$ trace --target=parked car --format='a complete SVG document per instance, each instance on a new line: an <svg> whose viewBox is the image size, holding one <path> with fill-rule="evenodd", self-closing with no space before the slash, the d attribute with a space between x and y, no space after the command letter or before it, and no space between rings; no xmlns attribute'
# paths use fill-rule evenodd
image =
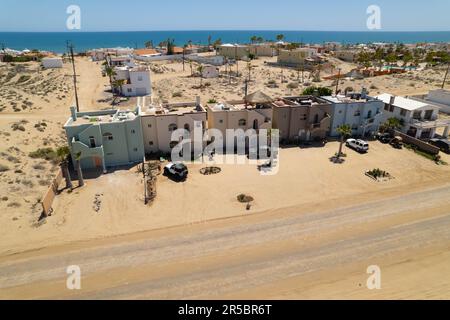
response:
<svg viewBox="0 0 450 320"><path fill-rule="evenodd" d="M366 141L358 139L348 139L346 142L346 146L355 150L362 153L368 152L369 148L369 145Z"/></svg>
<svg viewBox="0 0 450 320"><path fill-rule="evenodd" d="M401 137L397 136L392 139L391 140L389 143L391 146L397 149L402 149L403 147L403 139Z"/></svg>
<svg viewBox="0 0 450 320"><path fill-rule="evenodd" d="M450 142L449 140L441 139L432 139L428 142L432 145L438 147L441 151L445 153L450 154Z"/></svg>
<svg viewBox="0 0 450 320"><path fill-rule="evenodd" d="M171 176L179 180L183 180L187 179L188 174L188 170L186 166L184 164L180 163L170 163L164 167L164 174L167 176Z"/></svg>
<svg viewBox="0 0 450 320"><path fill-rule="evenodd" d="M381 142L385 144L390 143L392 139L392 135L389 133L377 133L376 138Z"/></svg>

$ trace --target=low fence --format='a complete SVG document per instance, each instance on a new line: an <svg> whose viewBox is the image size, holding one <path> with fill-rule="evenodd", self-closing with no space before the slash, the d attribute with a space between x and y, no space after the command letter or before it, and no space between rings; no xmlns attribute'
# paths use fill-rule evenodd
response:
<svg viewBox="0 0 450 320"><path fill-rule="evenodd" d="M395 135L400 137L402 138L404 143L409 144L416 146L419 150L435 155L439 154L440 150L439 148L429 144L423 141L407 135L398 131L395 131Z"/></svg>
<svg viewBox="0 0 450 320"><path fill-rule="evenodd" d="M62 182L63 178L63 174L61 169L59 169L58 173L54 180L52 182L47 191L42 199L42 203L43 211L44 215L47 216L51 213L52 209L52 205L55 198L58 193L60 183Z"/></svg>

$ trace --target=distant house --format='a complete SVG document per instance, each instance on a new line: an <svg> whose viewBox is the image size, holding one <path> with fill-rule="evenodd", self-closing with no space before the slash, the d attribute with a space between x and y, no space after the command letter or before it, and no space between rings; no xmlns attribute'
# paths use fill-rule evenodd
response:
<svg viewBox="0 0 450 320"><path fill-rule="evenodd" d="M60 57L51 57L53 58L47 57L49 58L44 58L40 61L42 61L42 64L45 69L58 68L62 68L63 66L63 59Z"/></svg>
<svg viewBox="0 0 450 320"><path fill-rule="evenodd" d="M136 56L141 57L148 57L161 56L162 54L158 51L154 49L137 49L132 53Z"/></svg>
<svg viewBox="0 0 450 320"><path fill-rule="evenodd" d="M129 56L121 56L119 57L110 57L109 60L109 65L113 67L124 66L130 67L134 67L135 65L132 58Z"/></svg>
<svg viewBox="0 0 450 320"><path fill-rule="evenodd" d="M354 50L340 50L335 52L335 57L343 61L348 62L354 62L356 61L358 56L358 52Z"/></svg>
<svg viewBox="0 0 450 320"><path fill-rule="evenodd" d="M73 161L77 153L81 153L81 165L83 169L101 169L104 173L110 167L132 164L142 162L145 156L143 144L142 145L143 138L139 114L141 110L138 108L133 111L109 110L93 112L76 112L74 106L71 109L71 116L64 126L71 151Z"/></svg>
<svg viewBox="0 0 450 320"><path fill-rule="evenodd" d="M202 74L203 78L217 78L219 75L219 68L215 66L210 65L206 65L202 67L204 68L203 69Z"/></svg>
<svg viewBox="0 0 450 320"><path fill-rule="evenodd" d="M437 128L444 128L444 136L448 136L450 127L450 120L438 120L439 107L431 103L423 102L407 98L400 97L385 93L376 97L384 103L383 118L383 122L390 118L397 118L403 122L402 132L410 136L420 139L431 139L435 137Z"/></svg>
<svg viewBox="0 0 450 320"><path fill-rule="evenodd" d="M224 44L218 47L218 54L222 56L226 57L230 59L239 60L245 59L249 56L250 50L249 46L245 45L233 44Z"/></svg>
<svg viewBox="0 0 450 320"><path fill-rule="evenodd" d="M145 66L131 67L125 66L115 67L115 75L113 76L113 80L123 80L124 82L119 91L124 96L130 97L135 96L147 96L152 94L151 73L149 67Z"/></svg>
<svg viewBox="0 0 450 320"><path fill-rule="evenodd" d="M278 64L286 66L295 66L304 65L310 62L312 62L317 55L318 54L317 49L313 48L299 48L294 50L280 50L278 57Z"/></svg>

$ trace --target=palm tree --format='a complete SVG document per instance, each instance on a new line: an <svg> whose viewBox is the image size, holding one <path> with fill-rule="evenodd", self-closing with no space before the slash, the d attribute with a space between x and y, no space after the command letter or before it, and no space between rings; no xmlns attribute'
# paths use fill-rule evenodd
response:
<svg viewBox="0 0 450 320"><path fill-rule="evenodd" d="M342 149L344 142L345 138L351 136L352 132L352 130L350 126L346 124L343 125L337 128L337 132L340 134L341 138L340 142L339 151L337 155L337 159L339 159L342 155Z"/></svg>
<svg viewBox="0 0 450 320"><path fill-rule="evenodd" d="M285 37L284 36L283 34L280 34L276 36L277 41L283 41Z"/></svg>
<svg viewBox="0 0 450 320"><path fill-rule="evenodd" d="M84 180L81 167L81 158L82 154L83 153L79 152L75 154L76 168L79 183L79 187L83 187L85 183L84 184Z"/></svg>
<svg viewBox="0 0 450 320"><path fill-rule="evenodd" d="M123 91L122 93L122 88L123 86L126 82L126 80L122 79L118 80L113 81L113 85L112 83L114 90L115 93L118 88L118 94L121 95L122 95Z"/></svg>
<svg viewBox="0 0 450 320"><path fill-rule="evenodd" d="M253 44L257 41L258 37L256 36L252 36L250 39L252 44Z"/></svg>
<svg viewBox="0 0 450 320"><path fill-rule="evenodd" d="M111 89L113 93L114 90L113 81L113 77L117 75L116 74L115 69L108 65L106 66L105 67L105 72L109 78Z"/></svg>
<svg viewBox="0 0 450 320"><path fill-rule="evenodd" d="M396 130L402 128L403 124L403 121L397 118L393 117L391 118L389 118L383 125L384 129L387 131L391 131Z"/></svg>
<svg viewBox="0 0 450 320"><path fill-rule="evenodd" d="M64 177L66 182L66 188L69 189L73 189L73 185L71 179L68 166L68 155L70 154L70 150L68 146L62 146L64 147L59 147L57 150L57 157L59 158L60 162L60 166Z"/></svg>
<svg viewBox="0 0 450 320"><path fill-rule="evenodd" d="M248 81L251 81L251 72L253 68L251 61L249 61L247 62L248 76Z"/></svg>

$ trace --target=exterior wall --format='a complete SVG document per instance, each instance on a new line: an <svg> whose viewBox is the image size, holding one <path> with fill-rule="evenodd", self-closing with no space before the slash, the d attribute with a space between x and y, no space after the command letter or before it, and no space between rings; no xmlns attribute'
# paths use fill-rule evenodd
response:
<svg viewBox="0 0 450 320"><path fill-rule="evenodd" d="M251 45L249 49L250 53L251 53L258 57L271 57L276 56L277 52L277 50L270 45L268 44L264 44L260 45Z"/></svg>
<svg viewBox="0 0 450 320"><path fill-rule="evenodd" d="M142 116L141 119L145 152L147 154L160 152L169 153L171 152L171 147L170 149L172 133L169 129L170 124L176 125L176 129L184 129L186 124L188 125L191 133L191 138L193 138L195 125L195 121L201 122L202 133L206 126L206 112L197 112L195 113L191 113L180 115L175 114L167 115L152 115Z"/></svg>
<svg viewBox="0 0 450 320"><path fill-rule="evenodd" d="M336 51L335 54L336 58L348 62L354 62L357 55L357 53L353 51L343 50L341 51Z"/></svg>
<svg viewBox="0 0 450 320"><path fill-rule="evenodd" d="M330 118L331 110L331 105L315 106L294 106L274 107L274 114L273 127L280 130L280 139L285 140L293 140L297 139L304 140L308 140L318 138L324 139L330 131L331 122ZM318 121L316 124L316 115Z"/></svg>
<svg viewBox="0 0 450 320"><path fill-rule="evenodd" d="M44 58L43 57L42 62L43 67L47 69L52 68L62 68L63 66L63 62L62 58Z"/></svg>
<svg viewBox="0 0 450 320"><path fill-rule="evenodd" d="M144 71L135 71L127 69L116 68L116 75L113 79L120 80L127 80L127 83L122 86L122 95L127 97L142 96L152 95L150 70Z"/></svg>
<svg viewBox="0 0 450 320"><path fill-rule="evenodd" d="M203 70L203 77L206 78L215 78L219 76L219 71L217 67L213 66L205 66Z"/></svg>
<svg viewBox="0 0 450 320"><path fill-rule="evenodd" d="M355 135L362 135L371 131L377 131L381 123L384 104L382 101L375 100L362 103L361 102L347 103L332 103L332 120L330 136L335 137L340 136L336 129L345 124L352 126L354 136ZM368 123L369 119L369 113L371 113L371 124ZM364 128L366 123L368 127Z"/></svg>
<svg viewBox="0 0 450 320"><path fill-rule="evenodd" d="M247 57L251 49L247 46L220 46L218 49L219 55L221 55L230 59L236 59L240 60Z"/></svg>
<svg viewBox="0 0 450 320"><path fill-rule="evenodd" d="M300 64L305 62L305 59L310 58L317 54L317 50L316 49L308 48L298 48L300 49L292 50L293 51L287 50L280 50L278 58L278 63L281 64L293 65Z"/></svg>

